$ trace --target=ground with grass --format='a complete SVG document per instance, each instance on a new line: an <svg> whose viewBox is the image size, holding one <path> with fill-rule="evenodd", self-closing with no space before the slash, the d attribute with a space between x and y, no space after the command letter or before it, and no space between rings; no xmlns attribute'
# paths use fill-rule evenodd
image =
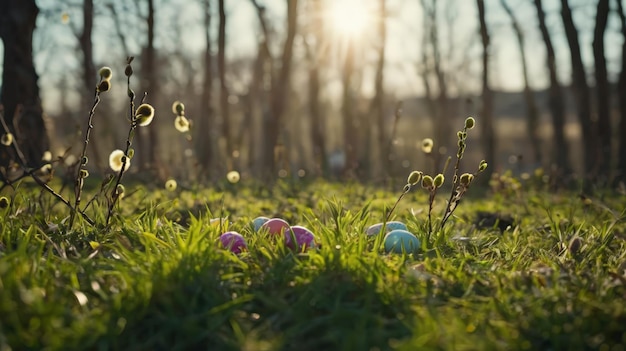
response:
<svg viewBox="0 0 626 351"><path fill-rule="evenodd" d="M10 196L10 207L0 210L0 350L42 349L55 350L95 349L104 350L348 350L488 349L571 350L584 349L623 350L626 346L626 226L624 221L626 196L611 193L584 200L570 192L548 192L540 186L502 187L495 193L472 188L442 232L427 236L428 195L417 188L404 196L391 218L405 222L424 244L418 255L383 254L380 237L368 238L363 233L368 226L381 221L402 190L388 191L356 184L311 183L297 184L281 182L269 189L257 184L223 184L212 189L178 189L175 193L130 183L109 226L103 226L106 209L94 207L90 214L96 223L95 227L80 219L69 229L66 208L40 189L24 183ZM249 223L257 216L279 217L310 228L317 235L318 248L296 254L265 233L255 233ZM228 228L244 234L250 250L238 256L218 246L217 238L226 228L209 220L228 216ZM435 203L434 224L441 217L447 196L440 196ZM512 226L499 225L510 220Z"/></svg>

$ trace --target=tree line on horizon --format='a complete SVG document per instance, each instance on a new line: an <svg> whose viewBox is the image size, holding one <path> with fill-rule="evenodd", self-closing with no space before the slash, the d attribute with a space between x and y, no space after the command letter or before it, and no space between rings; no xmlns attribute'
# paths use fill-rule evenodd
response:
<svg viewBox="0 0 626 351"><path fill-rule="evenodd" d="M38 6L35 0L0 0L0 35L4 49L1 102L3 116L31 166L36 166L53 144L71 147L78 141L94 96L99 65L111 65L108 57L94 57L94 41L106 40L126 57L136 56L139 69L136 86L159 111L155 128L147 128L137 135L135 165L164 179L168 176L217 179L232 169L266 179L289 175L331 176L375 180L400 174L399 160L407 160L405 166L415 167L414 158L402 153L396 139L398 135L420 135L419 127L404 113L401 103L386 88L388 26L393 17L388 0L371 0L374 25L365 45L345 37L338 46L325 14L331 2L323 0L285 0L284 22L273 21L263 0L247 0L256 15L256 46L252 58L227 58L228 39L238 33L227 31L230 18L225 0L188 0L201 8L204 48L200 58L186 54L184 48L155 45L159 26L170 25L174 38L183 24L176 20L159 24L158 11L172 5L166 0L141 0L131 5L116 1L78 0L62 7L48 4ZM561 0L558 16L563 26L571 69L571 84L565 85L558 72L554 34L550 30L542 0L476 0L478 56L455 62L444 52L441 32L455 20L445 6L453 6L455 1L415 0L421 6L420 39L406 45L421 45L421 53L417 66L424 90L429 134L441 148L429 155L429 167L440 169L455 146L455 125L470 113L477 116L481 156L494 166L488 171L506 167L499 152L498 116L494 115L494 90L492 83L493 30L486 14L497 7L505 12L520 56L526 123L524 137L530 149L521 151L530 164L547 168L559 179L584 179L586 191L593 184L616 184L626 181L626 40L622 44L618 76L611 82L607 67L606 35L610 16L619 18L619 34L626 39L626 14L621 0L589 0L588 5L595 8L592 49L593 68L586 67L582 57L581 29L575 24L571 0ZM47 73L35 71L33 35L37 24L42 31L67 11L68 5L81 19L68 25L80 63L75 72L59 78L58 115L47 124L40 96L39 77ZM547 107L539 106L529 73L527 33L515 9L522 2L532 3L545 55L545 71L549 79ZM106 169L107 149L120 138L110 120L124 113L126 104L105 103L106 117L95 117L95 124L104 124L90 143L95 171ZM470 59L480 60L480 95L464 104L454 95L461 83L453 78L466 67ZM188 138L181 138L168 121L170 106L176 99L184 102L194 125ZM581 132L580 141L568 139L566 128L568 121L566 97L572 93L573 110ZM9 147L0 146L0 163L3 178L16 157ZM328 96L331 65L341 82L337 96ZM373 79L374 94L366 98L359 89L364 79ZM106 17L111 24L106 35L95 30L94 21ZM364 74L364 49L372 58L373 78ZM550 138L542 137L542 114L549 114ZM79 103L68 98L70 88L75 88ZM140 49L132 53L130 42L138 43ZM581 156L571 145L580 142Z"/></svg>

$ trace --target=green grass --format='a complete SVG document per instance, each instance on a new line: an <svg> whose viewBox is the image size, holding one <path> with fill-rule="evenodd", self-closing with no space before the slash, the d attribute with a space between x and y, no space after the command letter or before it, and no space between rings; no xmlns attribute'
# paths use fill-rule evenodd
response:
<svg viewBox="0 0 626 351"><path fill-rule="evenodd" d="M127 194L109 228L93 227L79 220L72 230L67 228L67 211L47 194L23 184L12 196L11 207L0 211L0 350L71 350L82 349L107 350L475 350L482 349L576 350L581 349L622 350L626 347L626 252L625 197L610 193L587 204L571 193L550 194L541 190L523 189L477 197L478 190L472 189L443 233L435 234L418 256L387 255L379 250L381 239L367 239L362 233L367 226L382 221L384 210L392 205L399 194L356 184L319 183L299 185L280 183L270 190L254 184L222 185L215 189L195 189L174 193L137 185L127 185ZM280 216L293 224L307 225L317 236L320 248L296 255L265 234L253 233L249 225L254 216ZM426 238L427 194L414 190L401 201L392 219L404 221L423 242ZM218 247L216 240L223 228L208 223L211 218L229 216L230 229L239 231L247 238L250 250L239 257ZM478 228L473 223L478 210L512 215L518 225L502 234L498 229ZM94 207L89 216L102 224L107 210ZM567 249L573 235L582 238L579 251ZM435 217L440 216L445 195L437 199Z"/></svg>

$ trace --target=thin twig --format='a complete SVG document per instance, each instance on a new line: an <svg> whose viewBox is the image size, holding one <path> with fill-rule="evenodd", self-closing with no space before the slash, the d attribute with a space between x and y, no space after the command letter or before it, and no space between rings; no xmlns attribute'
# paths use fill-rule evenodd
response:
<svg viewBox="0 0 626 351"><path fill-rule="evenodd" d="M127 58L127 87L129 98L129 118L131 122L126 142L126 146L122 160L122 166L117 176L115 184L112 190L106 221L107 227L113 214L113 209L120 195L118 192L118 188L121 183L122 177L125 172L126 164L128 161L128 154L131 147L137 124L137 120L134 115L135 95L130 86L130 78L132 75L132 69L128 69L133 61L133 56ZM147 95L145 92L141 102L145 101Z"/></svg>
<svg viewBox="0 0 626 351"><path fill-rule="evenodd" d="M71 229L73 225L76 212L80 207L81 197L84 181L81 173L84 168L82 168L86 165L86 161L85 163L87 149L90 139L91 130L93 129L93 116L95 115L95 111L100 101L100 91L96 87L95 92L94 102L90 111L88 119L83 147L79 161L75 178L75 194L74 211L71 212L69 225Z"/></svg>
<svg viewBox="0 0 626 351"><path fill-rule="evenodd" d="M27 163L27 161L24 155L21 150L17 144L17 140L13 140L12 144L17 155L22 163L23 167L26 167ZM5 133L11 133L11 132L4 118L4 114L0 110L0 122L2 126L5 131Z"/></svg>
<svg viewBox="0 0 626 351"><path fill-rule="evenodd" d="M457 190L460 180L458 175L460 167L460 162L464 152L462 154L459 149L459 152L457 152L457 156L454 168L454 172L452 188L446 207L441 223L440 221L439 231L443 230L443 227L447 221L451 216L454 209L450 210L451 205L457 194ZM467 136L467 126L464 126L462 131L463 135ZM465 142L465 139L462 140Z"/></svg>
<svg viewBox="0 0 626 351"><path fill-rule="evenodd" d="M68 200L67 200L44 182L44 181L35 174L39 168L28 169L26 165L26 159L15 139L12 144L11 144L19 158L22 163L20 166L23 170L23 175L19 179L25 177L24 175L28 175L40 186L47 191L61 202L65 204L70 210L73 213L75 209ZM3 113L0 113L0 123L3 127L8 134L9 132ZM80 213L83 217L90 225L94 225L94 221L88 216L84 213ZM10 182L10 180L6 179L3 174L3 178ZM10 185L12 187L12 181Z"/></svg>
<svg viewBox="0 0 626 351"><path fill-rule="evenodd" d="M406 194L411 190L411 186L410 184L406 184L403 191L394 204L390 210L389 210L385 219L385 223L389 221L393 212L399 203Z"/></svg>

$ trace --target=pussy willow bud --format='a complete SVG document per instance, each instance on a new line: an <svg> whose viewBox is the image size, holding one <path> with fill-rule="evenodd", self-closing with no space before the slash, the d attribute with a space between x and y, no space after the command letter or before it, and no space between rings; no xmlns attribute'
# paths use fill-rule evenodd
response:
<svg viewBox="0 0 626 351"><path fill-rule="evenodd" d="M3 196L1 197L0 198L0 209L4 209L8 207L10 203L8 198Z"/></svg>
<svg viewBox="0 0 626 351"><path fill-rule="evenodd" d="M112 71L110 67L103 66L99 71L99 74L101 78L107 80L111 79L112 75Z"/></svg>
<svg viewBox="0 0 626 351"><path fill-rule="evenodd" d="M175 101L172 106L172 111L175 115L180 116L184 115L185 107L183 103L179 101Z"/></svg>
<svg viewBox="0 0 626 351"><path fill-rule="evenodd" d="M111 86L111 84L109 80L103 80L98 84L97 88L98 92L106 92L110 90Z"/></svg>
<svg viewBox="0 0 626 351"><path fill-rule="evenodd" d="M481 162L479 164L479 169L478 167L479 172L480 172L484 171L487 167L488 165L486 161L485 160L481 160Z"/></svg>
<svg viewBox="0 0 626 351"><path fill-rule="evenodd" d="M460 176L460 184L466 187L470 185L473 180L474 176L472 174L468 173L465 173Z"/></svg>
<svg viewBox="0 0 626 351"><path fill-rule="evenodd" d="M150 105L145 103L140 105L137 109L135 113L135 119L136 119L139 126L145 126L149 125L152 121L154 116L155 111L153 107Z"/></svg>
<svg viewBox="0 0 626 351"><path fill-rule="evenodd" d="M407 182L407 183L411 185L415 185L420 181L423 174L422 172L418 171L412 171L408 177Z"/></svg>
<svg viewBox="0 0 626 351"><path fill-rule="evenodd" d="M421 184L423 188L430 188L432 187L434 182L432 177L428 175L424 175L422 179L422 184Z"/></svg>
<svg viewBox="0 0 626 351"><path fill-rule="evenodd" d="M403 192L405 193L409 192L411 188L411 184L405 184L405 186L403 188Z"/></svg>
<svg viewBox="0 0 626 351"><path fill-rule="evenodd" d="M11 133L4 133L0 138L0 143L5 146L10 146L13 142L13 134Z"/></svg>
<svg viewBox="0 0 626 351"><path fill-rule="evenodd" d="M433 180L434 185L438 188L442 186L444 182L445 179L443 174L438 174Z"/></svg>

